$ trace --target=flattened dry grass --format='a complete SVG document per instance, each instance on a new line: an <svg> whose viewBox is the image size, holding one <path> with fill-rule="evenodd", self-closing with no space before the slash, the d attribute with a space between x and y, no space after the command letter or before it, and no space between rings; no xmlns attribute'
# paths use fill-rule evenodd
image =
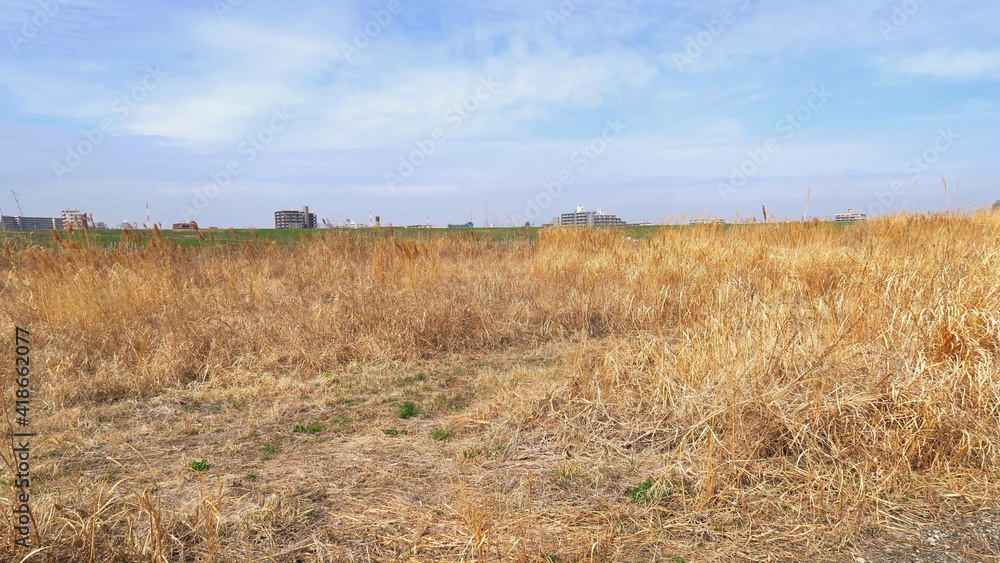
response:
<svg viewBox="0 0 1000 563"><path fill-rule="evenodd" d="M233 248L182 249L165 243L106 251L73 245L3 249L4 326L27 325L35 335L41 433L35 515L46 549L34 558L89 560L502 560L520 561L853 560L874 539L894 538L960 511L995 509L1000 473L1000 288L1000 219L983 215L895 217L842 228L827 224L769 224L665 230L648 240L631 240L612 230L544 230L536 243L479 241L466 237L417 240L351 238L329 233L286 247L257 242ZM209 471L191 472L188 463L210 459ZM414 405L412 418L399 419L400 405ZM0 509L9 512L10 492L0 495ZM293 432L295 424L322 432Z"/></svg>

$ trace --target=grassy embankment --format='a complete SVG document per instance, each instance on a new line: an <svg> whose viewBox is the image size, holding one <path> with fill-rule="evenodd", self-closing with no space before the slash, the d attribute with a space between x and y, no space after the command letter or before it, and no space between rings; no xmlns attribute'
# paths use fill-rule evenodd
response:
<svg viewBox="0 0 1000 563"><path fill-rule="evenodd" d="M246 242L262 242L285 244L320 236L356 237L361 239L380 238L423 239L449 238L459 236L485 241L520 241L535 240L542 231L541 227L493 227L489 228L471 227L425 229L387 226L378 228L333 229L204 229L197 231L163 229L158 232L151 229L125 231L121 230L59 231L54 234L49 230L0 230L0 241L6 240L8 244L21 244L51 246L61 243L75 243L82 246L111 247L125 246L132 247L147 245L152 239L187 247L195 246L236 245ZM598 228L634 238L647 238L661 230L694 228L686 225L670 226L637 225L631 226ZM742 226L729 224L722 228L730 228Z"/></svg>
<svg viewBox="0 0 1000 563"><path fill-rule="evenodd" d="M381 228L336 229L205 229L197 231L179 230L100 230L78 231L12 230L0 231L0 240L8 240L7 244L29 244L51 246L61 243L75 243L82 246L111 248L121 246L137 247L149 244L151 240L187 247L197 246L236 245L248 242L261 242L285 244L324 235L362 238L390 238L417 239L451 237L457 235L462 235L480 240L534 240L540 228L469 228L435 229L385 227ZM625 232L648 238L653 231L654 227L624 227Z"/></svg>

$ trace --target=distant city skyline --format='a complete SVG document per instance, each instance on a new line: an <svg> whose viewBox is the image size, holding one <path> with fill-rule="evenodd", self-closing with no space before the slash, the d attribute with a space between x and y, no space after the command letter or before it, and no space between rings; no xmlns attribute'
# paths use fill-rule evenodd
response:
<svg viewBox="0 0 1000 563"><path fill-rule="evenodd" d="M367 222L369 211L394 224L485 222L539 225L579 206L605 209L630 222L679 222L686 216L759 217L762 204L776 217L831 216L851 208L873 216L886 211L984 207L1000 197L994 145L1000 120L1000 5L982 0L949 2L836 0L817 4L716 0L692 4L629 0L338 1L292 0L280 4L226 0L125 2L118 0L10 0L0 12L0 207L5 215L20 214L8 193L17 190L24 216L57 216L62 208L78 208L107 223L144 222L147 201L153 222L268 228L275 210L310 207L322 218Z"/></svg>
<svg viewBox="0 0 1000 563"><path fill-rule="evenodd" d="M768 210L765 220L763 205L760 213L747 216L723 217L711 214L687 214L656 221L642 220L629 222L602 208L590 210L578 206L573 210L561 212L545 221L533 221L514 223L512 216L502 222L494 215L477 222L472 220L462 223L451 222L443 224L426 216L427 222L412 223L396 221L373 214L366 217L336 219L329 217L322 217L304 205L304 209L289 209L275 210L272 214L272 223L268 225L247 225L242 227L259 229L280 228L317 228L402 227L412 226L442 228L472 227L617 226L635 225L724 224L733 222L824 220L839 222L865 220L869 215L851 208L834 214L822 216L812 215L777 217ZM68 216L84 218L75 222L74 229L90 228L105 229L152 229L156 227L166 229L175 228L229 228L237 225L210 225L189 221L165 223L157 220L149 220L112 223L92 218L88 213L63 209L60 215L16 215L2 214L4 229L63 229ZM1000 199L986 205L969 210L1000 209ZM20 224L22 219L28 220L29 227ZM307 215L309 227L303 222Z"/></svg>

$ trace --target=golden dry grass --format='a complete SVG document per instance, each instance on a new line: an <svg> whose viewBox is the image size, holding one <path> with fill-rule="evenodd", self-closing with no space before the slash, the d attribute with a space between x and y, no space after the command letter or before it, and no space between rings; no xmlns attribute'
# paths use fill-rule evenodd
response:
<svg viewBox="0 0 1000 563"><path fill-rule="evenodd" d="M54 248L3 247L1 323L10 334L16 324L33 330L37 383L34 512L43 549L31 561L698 561L819 560L852 561L886 540L905 539L918 525L995 507L1000 476L1000 284L1000 218L983 215L896 217L840 228L826 223L772 224L663 230L650 240L629 240L611 230L546 230L535 243L483 242L461 237L421 240L319 236L289 246L254 244L186 250L162 243L107 251L67 244ZM417 418L397 418L403 400L423 409ZM0 495L0 511L11 513L10 481ZM0 549L4 560L23 556L6 543ZM191 471L192 460L211 461L207 471Z"/></svg>

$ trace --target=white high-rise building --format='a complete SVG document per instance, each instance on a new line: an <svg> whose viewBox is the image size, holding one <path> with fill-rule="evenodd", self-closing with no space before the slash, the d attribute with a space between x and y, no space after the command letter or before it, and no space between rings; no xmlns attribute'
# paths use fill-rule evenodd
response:
<svg viewBox="0 0 1000 563"><path fill-rule="evenodd" d="M61 213L63 228L68 230L71 229L88 229L94 227L93 221L89 214L82 212L77 209L64 209Z"/></svg>

